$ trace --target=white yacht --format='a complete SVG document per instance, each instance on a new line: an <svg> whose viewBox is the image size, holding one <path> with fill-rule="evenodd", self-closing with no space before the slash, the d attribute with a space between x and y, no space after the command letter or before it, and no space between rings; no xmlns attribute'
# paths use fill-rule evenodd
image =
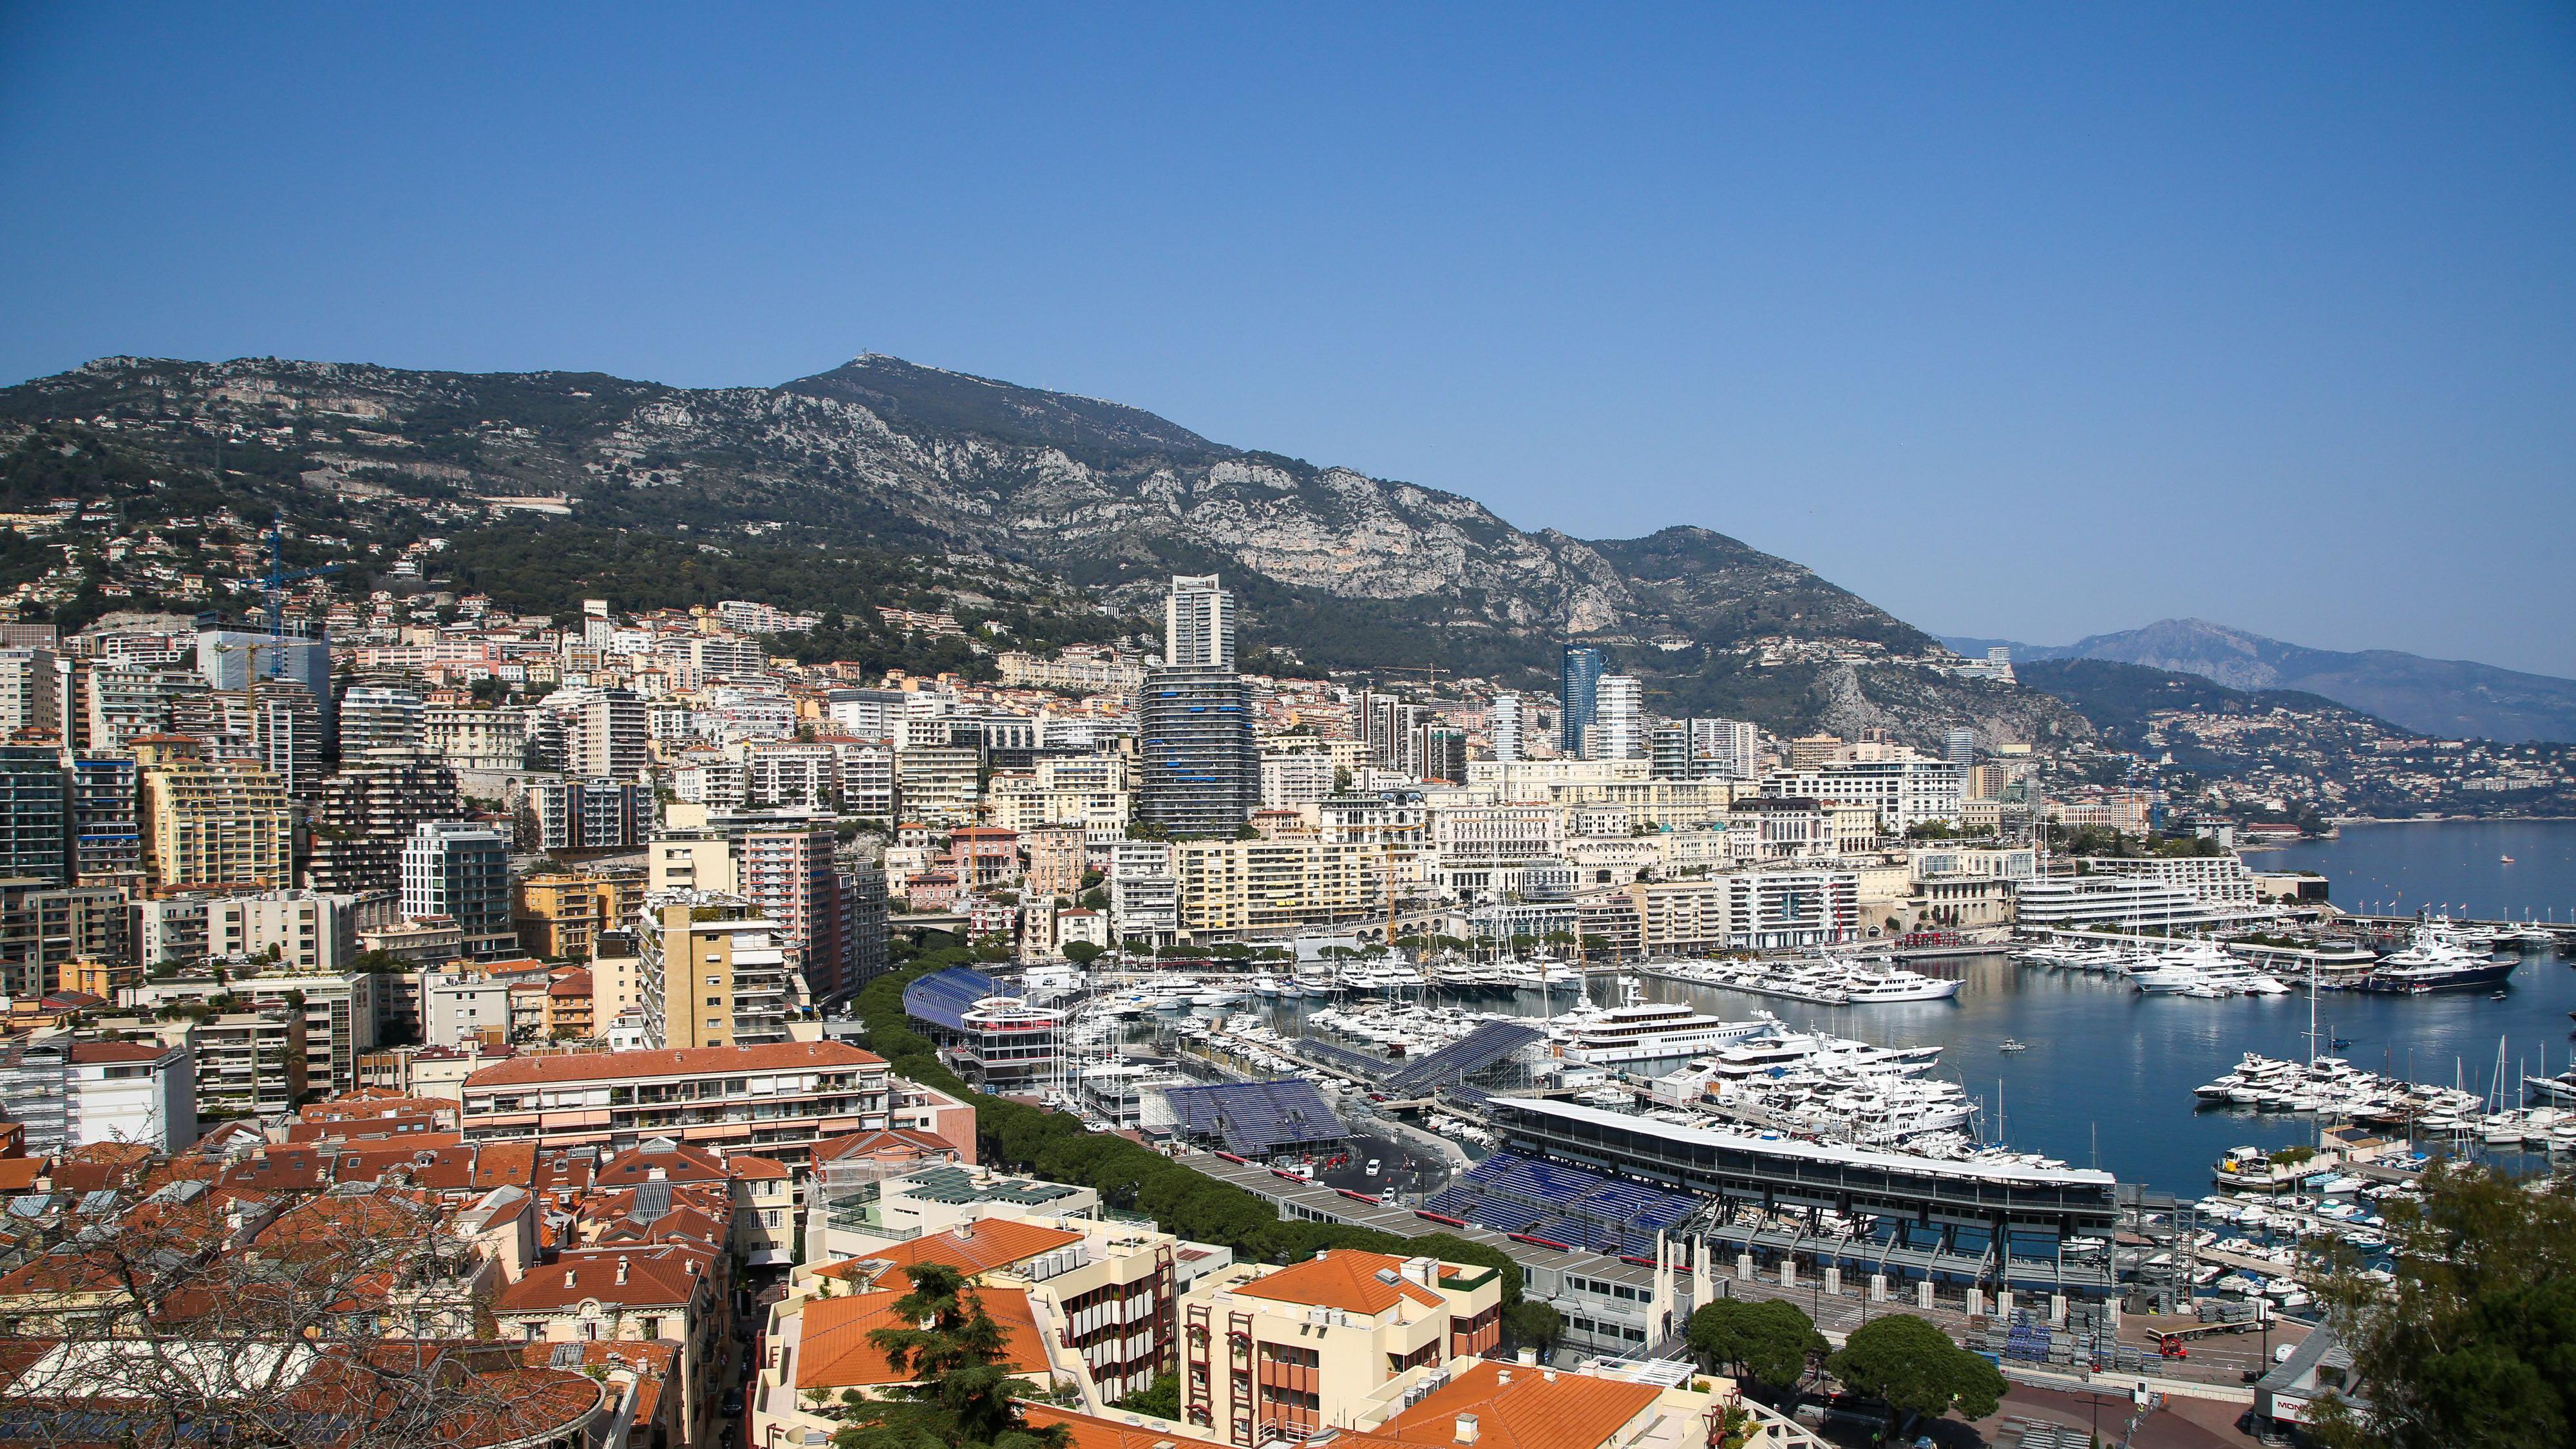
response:
<svg viewBox="0 0 2576 1449"><path fill-rule="evenodd" d="M1958 979L1945 979L1899 968L1854 970L1841 981L1840 987L1851 1004L1860 1004L1951 999L1957 996L1964 982Z"/></svg>
<svg viewBox="0 0 2576 1449"><path fill-rule="evenodd" d="M1685 1005L1633 1003L1613 1008L1580 1009L1557 1020L1550 1031L1566 1060L1605 1066L1675 1061L1724 1049L1778 1028L1777 1019L1764 1012L1749 1021L1730 1021L1697 1013Z"/></svg>

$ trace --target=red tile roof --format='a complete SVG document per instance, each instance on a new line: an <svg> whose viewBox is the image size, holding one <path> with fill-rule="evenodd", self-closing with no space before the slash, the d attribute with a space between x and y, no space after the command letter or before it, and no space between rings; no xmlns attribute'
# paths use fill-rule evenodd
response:
<svg viewBox="0 0 2576 1449"><path fill-rule="evenodd" d="M869 1341L873 1330L884 1327L909 1325L895 1315L894 1306L905 1294L898 1291L883 1291L810 1300L804 1305L796 1369L798 1389L886 1385L906 1381L889 1362L886 1352ZM1044 1371L1048 1366L1040 1336L1026 1293L1015 1288L980 1288L973 1291L1002 1330L1004 1342L1004 1367L1023 1373Z"/></svg>
<svg viewBox="0 0 2576 1449"><path fill-rule="evenodd" d="M494 1306L499 1313L558 1312L589 1300L632 1306L691 1305L716 1257L713 1250L689 1242L607 1248L566 1249L552 1262L530 1268L520 1280L500 1291ZM620 1262L626 1264L626 1283L617 1282Z"/></svg>
<svg viewBox="0 0 2576 1449"><path fill-rule="evenodd" d="M914 1238L867 1254L867 1258L887 1260L900 1269L924 1262L942 1263L970 1276L1010 1266L1082 1240L1081 1233L1010 1219L984 1219L964 1228ZM845 1264L819 1270L834 1277L848 1276Z"/></svg>
<svg viewBox="0 0 2576 1449"><path fill-rule="evenodd" d="M790 1042L750 1046L571 1054L515 1059L476 1071L463 1083L466 1090L526 1085L667 1076L700 1076L738 1072L849 1068L884 1064L883 1057L839 1042Z"/></svg>
<svg viewBox="0 0 2576 1449"><path fill-rule="evenodd" d="M1236 1286L1233 1291L1242 1295L1339 1309L1373 1315L1392 1307L1402 1298L1435 1307L1447 1301L1435 1291L1401 1276L1404 1258L1358 1250L1342 1249L1319 1252L1312 1258ZM1385 1272L1397 1275L1393 1283L1380 1276Z"/></svg>

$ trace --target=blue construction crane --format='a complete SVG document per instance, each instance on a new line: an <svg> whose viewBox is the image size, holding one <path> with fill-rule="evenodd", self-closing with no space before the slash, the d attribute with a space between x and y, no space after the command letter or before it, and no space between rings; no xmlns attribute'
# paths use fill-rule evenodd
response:
<svg viewBox="0 0 2576 1449"><path fill-rule="evenodd" d="M306 569L288 570L284 567L282 553L282 518L273 517L273 525L267 536L272 547L269 571L261 581L271 649L281 649L285 636L283 630L283 610L287 585L307 579L340 572L342 565L334 563ZM270 667L271 678L277 673L277 655L272 653Z"/></svg>

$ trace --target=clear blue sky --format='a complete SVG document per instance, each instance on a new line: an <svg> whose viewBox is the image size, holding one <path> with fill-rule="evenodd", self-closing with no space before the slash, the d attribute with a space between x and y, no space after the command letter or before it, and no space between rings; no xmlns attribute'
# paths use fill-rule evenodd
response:
<svg viewBox="0 0 2576 1449"><path fill-rule="evenodd" d="M287 355L454 369L589 368L683 384L771 384L872 351L1142 405L1214 437L1472 494L1515 522L1603 538L1698 522L1799 560L1931 629L2052 641L2192 613L2321 647L2388 646L2576 675L2576 18L2561 5L2205 5L1561 9L1067 7L1051 12L373 6L0 8L0 381L48 373L100 354Z"/></svg>

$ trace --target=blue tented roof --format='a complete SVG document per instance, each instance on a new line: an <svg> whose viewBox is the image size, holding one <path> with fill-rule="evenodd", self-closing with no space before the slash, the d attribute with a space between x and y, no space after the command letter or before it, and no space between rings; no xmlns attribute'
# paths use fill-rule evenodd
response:
<svg viewBox="0 0 2576 1449"><path fill-rule="evenodd" d="M983 972L962 966L945 969L912 982L904 989L903 1002L907 1016L949 1030L964 1030L963 1014L978 1001L997 993L995 978Z"/></svg>

